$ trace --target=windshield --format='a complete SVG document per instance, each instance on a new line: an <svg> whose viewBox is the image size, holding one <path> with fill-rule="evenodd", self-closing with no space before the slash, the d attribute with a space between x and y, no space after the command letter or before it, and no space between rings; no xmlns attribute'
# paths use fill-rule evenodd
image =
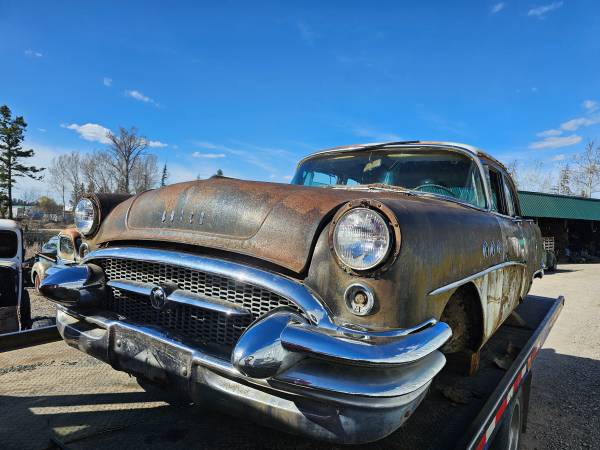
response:
<svg viewBox="0 0 600 450"><path fill-rule="evenodd" d="M18 247L18 239L17 235L13 231L5 230L0 230L0 258L13 258L17 255Z"/></svg>
<svg viewBox="0 0 600 450"><path fill-rule="evenodd" d="M291 183L309 186L347 186L371 184L385 184L452 198L481 207L486 207L485 198L480 175L476 164L467 156L455 152L430 150L426 151L411 150L393 151L380 151L347 153L324 156L308 160L300 165Z"/></svg>

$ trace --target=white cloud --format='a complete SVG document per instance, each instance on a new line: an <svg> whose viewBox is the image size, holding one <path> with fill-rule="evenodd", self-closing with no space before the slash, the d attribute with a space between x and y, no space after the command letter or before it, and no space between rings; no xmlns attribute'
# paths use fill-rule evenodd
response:
<svg viewBox="0 0 600 450"><path fill-rule="evenodd" d="M310 45L314 45L315 39L318 37L316 32L307 24L305 22L299 21L297 23L297 27L300 33L301 38Z"/></svg>
<svg viewBox="0 0 600 450"><path fill-rule="evenodd" d="M224 158L227 156L223 153L207 153L197 152L197 151L192 153L192 157L197 158L204 158L211 159Z"/></svg>
<svg viewBox="0 0 600 450"><path fill-rule="evenodd" d="M554 129L550 129L548 130L547 130L537 133L536 136L541 137L559 136L563 132L560 130Z"/></svg>
<svg viewBox="0 0 600 450"><path fill-rule="evenodd" d="M162 142L157 140L149 140L148 142L147 140L147 145L152 148L163 148L168 147L168 144Z"/></svg>
<svg viewBox="0 0 600 450"><path fill-rule="evenodd" d="M552 157L551 161L564 161L566 159L566 155L564 154L559 154Z"/></svg>
<svg viewBox="0 0 600 450"><path fill-rule="evenodd" d="M402 140L401 136L393 133L382 132L381 130L377 130L367 127L357 127L352 130L355 135L359 137L363 137L376 140L377 141L391 142L392 141L398 141Z"/></svg>
<svg viewBox="0 0 600 450"><path fill-rule="evenodd" d="M99 142L105 144L111 143L107 136L110 130L98 124L88 123L80 125L74 123L69 125L61 124L61 127L76 131L82 139L93 142Z"/></svg>
<svg viewBox="0 0 600 450"><path fill-rule="evenodd" d="M580 128L589 126L594 125L600 123L600 114L596 114L588 117L583 117L572 119L561 124L560 129L566 131L575 131Z"/></svg>
<svg viewBox="0 0 600 450"><path fill-rule="evenodd" d="M574 145L580 142L583 139L577 135L570 135L568 136L553 136L547 137L539 141L534 142L529 145L529 148L534 149L544 149L559 148Z"/></svg>
<svg viewBox="0 0 600 450"><path fill-rule="evenodd" d="M506 3L504 2L499 2L492 6L491 11L492 14L495 14L501 11L506 8Z"/></svg>
<svg viewBox="0 0 600 450"><path fill-rule="evenodd" d="M585 100L582 104L582 105L587 111L591 113L594 112L600 108L600 104L596 101L592 100Z"/></svg>
<svg viewBox="0 0 600 450"><path fill-rule="evenodd" d="M43 55L41 52L35 51L31 49L27 49L24 53L27 57L31 57L38 58L42 57Z"/></svg>
<svg viewBox="0 0 600 450"><path fill-rule="evenodd" d="M544 17L549 13L558 9L563 5L563 1L558 1L545 5L541 5L537 7L533 8L528 11L528 16L536 17L540 18Z"/></svg>
<svg viewBox="0 0 600 450"><path fill-rule="evenodd" d="M104 77L103 80L103 84L108 87L112 86L113 81L112 78L106 77Z"/></svg>
<svg viewBox="0 0 600 450"><path fill-rule="evenodd" d="M44 128L38 128L38 132L39 131L43 133L47 132L48 131Z"/></svg>
<svg viewBox="0 0 600 450"><path fill-rule="evenodd" d="M127 90L126 92L125 90L125 95L134 99L141 102L154 104L155 106L159 106L159 105L155 100L150 97L145 95L139 91L137 90Z"/></svg>

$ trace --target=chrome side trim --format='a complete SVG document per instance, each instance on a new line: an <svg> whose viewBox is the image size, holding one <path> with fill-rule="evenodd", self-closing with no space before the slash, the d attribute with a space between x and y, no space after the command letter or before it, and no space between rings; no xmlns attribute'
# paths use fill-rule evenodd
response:
<svg viewBox="0 0 600 450"><path fill-rule="evenodd" d="M229 261L186 253L136 247L115 247L97 250L87 255L83 262L90 262L97 259L113 258L135 260L147 262L167 264L205 272L233 279L241 283L245 283L269 290L293 302L303 310L311 322L326 328L337 328L330 318L331 314L326 306L304 285L292 279L256 268Z"/></svg>
<svg viewBox="0 0 600 450"><path fill-rule="evenodd" d="M495 271L506 267L515 266L521 266L525 267L527 265L525 263L517 261L508 261L490 267L484 270L474 274L462 279L438 288L430 292L428 295L431 296L437 295L451 290L461 286L467 283L475 280L483 276Z"/></svg>
<svg viewBox="0 0 600 450"><path fill-rule="evenodd" d="M168 307L168 302L172 302L184 304L225 314L232 316L246 316L250 315L250 311L243 307L234 303L194 293L180 289L176 289L167 294L165 307ZM106 283L110 287L144 296L149 297L154 289L159 286L154 284L127 280L111 280Z"/></svg>

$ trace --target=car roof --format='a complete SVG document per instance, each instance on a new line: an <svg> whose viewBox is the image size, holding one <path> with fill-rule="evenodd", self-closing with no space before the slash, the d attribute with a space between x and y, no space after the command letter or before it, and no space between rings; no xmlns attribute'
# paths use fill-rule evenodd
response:
<svg viewBox="0 0 600 450"><path fill-rule="evenodd" d="M311 154L302 159L300 163L318 156L329 154L341 153L353 151L359 151L363 150L368 151L372 149L385 149L409 147L425 147L429 146L436 147L445 147L458 148L466 151L474 156L486 158L497 164L505 170L507 169L501 162L484 151L476 147L467 144L443 141L396 141L386 142L366 143L335 147L319 151Z"/></svg>
<svg viewBox="0 0 600 450"><path fill-rule="evenodd" d="M21 229L19 224L15 221L10 219L0 219L0 229L17 231Z"/></svg>

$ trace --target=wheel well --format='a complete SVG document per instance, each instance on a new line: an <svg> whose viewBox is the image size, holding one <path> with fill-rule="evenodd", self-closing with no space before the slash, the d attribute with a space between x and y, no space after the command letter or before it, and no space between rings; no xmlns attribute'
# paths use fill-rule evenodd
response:
<svg viewBox="0 0 600 450"><path fill-rule="evenodd" d="M464 350L478 351L483 342L484 330L484 320L482 307L479 292L474 284L469 283L461 286L454 292L446 304L441 316L440 320L446 322L452 328L453 336L442 349L447 353L451 353Z"/></svg>

